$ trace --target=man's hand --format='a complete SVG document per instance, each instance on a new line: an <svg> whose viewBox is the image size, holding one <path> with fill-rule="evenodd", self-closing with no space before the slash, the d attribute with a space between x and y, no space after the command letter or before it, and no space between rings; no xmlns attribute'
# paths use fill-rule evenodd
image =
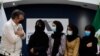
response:
<svg viewBox="0 0 100 56"><path fill-rule="evenodd" d="M18 29L15 34L20 36L21 37L25 36L24 35L24 30L22 29Z"/></svg>

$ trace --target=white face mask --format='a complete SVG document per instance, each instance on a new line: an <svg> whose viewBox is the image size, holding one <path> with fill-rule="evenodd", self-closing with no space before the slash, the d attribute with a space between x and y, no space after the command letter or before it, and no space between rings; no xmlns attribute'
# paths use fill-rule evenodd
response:
<svg viewBox="0 0 100 56"><path fill-rule="evenodd" d="M52 27L52 31L56 32L54 31L56 31L56 27Z"/></svg>
<svg viewBox="0 0 100 56"><path fill-rule="evenodd" d="M67 33L67 35L72 35L73 33L73 32L68 30Z"/></svg>

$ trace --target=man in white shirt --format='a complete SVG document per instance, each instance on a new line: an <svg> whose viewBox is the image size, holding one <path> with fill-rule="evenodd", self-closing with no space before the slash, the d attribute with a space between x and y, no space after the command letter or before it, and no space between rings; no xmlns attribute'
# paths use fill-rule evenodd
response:
<svg viewBox="0 0 100 56"><path fill-rule="evenodd" d="M3 27L3 32L1 40L2 49L2 53L0 53L6 56L20 56L21 52L22 44L22 39L26 38L25 37L25 33L21 24L21 23L24 19L24 12L20 10L16 9L18 10L14 10L12 13L11 18L8 22L7 21Z"/></svg>

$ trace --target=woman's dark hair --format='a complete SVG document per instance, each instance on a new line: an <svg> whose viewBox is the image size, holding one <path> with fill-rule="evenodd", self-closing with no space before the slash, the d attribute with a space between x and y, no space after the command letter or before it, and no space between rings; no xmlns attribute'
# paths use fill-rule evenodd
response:
<svg viewBox="0 0 100 56"><path fill-rule="evenodd" d="M63 31L63 27L60 21L53 21L53 22L56 26L56 32L62 32Z"/></svg>

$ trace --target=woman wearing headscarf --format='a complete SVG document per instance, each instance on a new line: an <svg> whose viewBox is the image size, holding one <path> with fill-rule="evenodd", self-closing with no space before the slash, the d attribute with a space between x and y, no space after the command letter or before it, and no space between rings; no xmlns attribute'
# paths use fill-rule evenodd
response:
<svg viewBox="0 0 100 56"><path fill-rule="evenodd" d="M45 26L44 22L42 20L38 20L36 23L35 27L35 31L34 34L31 35L30 38L28 46L29 54L29 56L47 56L47 53L46 53L48 49L49 43L49 39L46 33L44 32Z"/></svg>
<svg viewBox="0 0 100 56"><path fill-rule="evenodd" d="M87 25L85 28L84 36L81 40L80 51L80 56L98 56L96 55L97 51L97 45L98 41L96 37L95 39L95 28L91 25Z"/></svg>
<svg viewBox="0 0 100 56"><path fill-rule="evenodd" d="M65 55L63 56L78 56L79 55L79 51L80 39L78 35L78 29L75 25L71 24L69 24L67 30L67 34L66 38L67 38L66 42L66 46Z"/></svg>
<svg viewBox="0 0 100 56"><path fill-rule="evenodd" d="M49 48L50 46L49 51L50 56L63 56L64 55L65 45L65 39L66 41L65 36L63 32L62 34L63 28L62 24L58 21L53 21L52 25L52 29L54 33L52 34L50 39L50 43L48 44L50 44Z"/></svg>

